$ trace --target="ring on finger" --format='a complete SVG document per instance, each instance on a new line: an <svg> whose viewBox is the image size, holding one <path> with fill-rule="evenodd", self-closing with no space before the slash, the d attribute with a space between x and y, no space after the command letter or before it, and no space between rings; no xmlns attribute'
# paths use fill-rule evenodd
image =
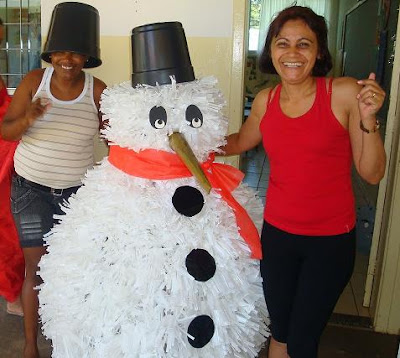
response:
<svg viewBox="0 0 400 358"><path fill-rule="evenodd" d="M372 92L372 98L375 98L376 97L376 93L374 92Z"/></svg>

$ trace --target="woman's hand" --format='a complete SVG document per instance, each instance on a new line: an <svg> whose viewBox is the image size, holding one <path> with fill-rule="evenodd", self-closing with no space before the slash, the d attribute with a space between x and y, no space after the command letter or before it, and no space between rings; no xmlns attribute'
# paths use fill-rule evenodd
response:
<svg viewBox="0 0 400 358"><path fill-rule="evenodd" d="M12 98L11 102L5 115L0 130L3 139L12 141L19 140L29 127L41 116L42 116L49 106L48 100L44 99L38 99L32 102L33 95L35 94L41 82L44 71L44 69L35 69L28 73L17 88Z"/></svg>
<svg viewBox="0 0 400 358"><path fill-rule="evenodd" d="M29 105L26 111L25 118L27 122L27 128L28 128L40 117L45 113L50 106L50 101L44 98L38 98Z"/></svg>
<svg viewBox="0 0 400 358"><path fill-rule="evenodd" d="M383 104L386 95L384 91L375 80L376 77L374 73L370 73L368 79L360 80L356 82L363 86L363 87L357 96L360 115L362 121L370 119L375 120L376 113L379 111Z"/></svg>
<svg viewBox="0 0 400 358"><path fill-rule="evenodd" d="M49 100L39 98L33 102L29 101L26 105L26 110L24 114L22 110L23 106L22 105L18 107L18 115L14 116L10 116L10 111L12 115L13 108L9 109L3 121L0 129L3 139L12 141L20 139L23 134L26 130L32 126L34 122L46 112L50 105ZM14 107L15 109L15 102Z"/></svg>
<svg viewBox="0 0 400 358"><path fill-rule="evenodd" d="M334 110L343 118L347 116L348 120L348 126L355 167L362 178L370 184L377 184L382 178L385 172L386 162L386 157L380 132L377 128L376 114L382 106L385 98L385 93L375 80L375 74L371 73L367 79L356 81L352 78L342 78L337 80L334 89L335 96L333 98L335 105Z"/></svg>

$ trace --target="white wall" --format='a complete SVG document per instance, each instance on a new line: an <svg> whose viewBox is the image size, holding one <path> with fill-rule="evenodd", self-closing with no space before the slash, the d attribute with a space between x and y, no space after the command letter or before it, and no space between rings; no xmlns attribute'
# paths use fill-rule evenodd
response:
<svg viewBox="0 0 400 358"><path fill-rule="evenodd" d="M81 0L80 2L89 4L95 7L99 11L100 19L101 34L107 36L125 36L129 34L133 27L154 22L177 21L181 21L188 37L232 37L232 22L233 4L232 0L90 0ZM52 11L55 5L64 1L54 0L42 0L41 6L42 18L42 34L46 36Z"/></svg>

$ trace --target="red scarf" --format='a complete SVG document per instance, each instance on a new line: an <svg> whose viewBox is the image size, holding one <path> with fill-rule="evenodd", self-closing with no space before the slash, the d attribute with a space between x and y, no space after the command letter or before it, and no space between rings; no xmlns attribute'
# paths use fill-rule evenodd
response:
<svg viewBox="0 0 400 358"><path fill-rule="evenodd" d="M127 174L143 178L155 180L164 180L191 177L192 175L189 170L179 157L173 153L151 149L148 149L138 152L115 145L111 145L108 159L110 163ZM205 174L213 188L218 190L221 196L233 210L235 215L240 234L249 246L252 253L252 258L261 259L262 255L261 246L258 232L254 224L244 208L235 200L231 193L240 183L245 175L242 172L231 166L214 162L215 155L211 154L206 162L200 164Z"/></svg>

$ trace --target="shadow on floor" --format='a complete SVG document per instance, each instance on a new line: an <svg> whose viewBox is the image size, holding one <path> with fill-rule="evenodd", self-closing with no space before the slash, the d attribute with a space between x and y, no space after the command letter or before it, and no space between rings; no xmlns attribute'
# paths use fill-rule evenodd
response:
<svg viewBox="0 0 400 358"><path fill-rule="evenodd" d="M23 318L15 315L10 315L6 313L6 303L4 299L0 297L0 358L21 358L24 344L23 325ZM41 358L51 358L51 345L49 341L47 341L40 333L38 343Z"/></svg>
<svg viewBox="0 0 400 358"><path fill-rule="evenodd" d="M369 330L351 327L345 327L330 324L325 330L322 337L318 357L321 358L396 358L399 344L399 336L380 334ZM268 358L266 350L260 352L259 358Z"/></svg>
<svg viewBox="0 0 400 358"><path fill-rule="evenodd" d="M321 358L396 358L399 344L399 336L383 334L380 334L366 329L329 325L322 336L319 354Z"/></svg>

